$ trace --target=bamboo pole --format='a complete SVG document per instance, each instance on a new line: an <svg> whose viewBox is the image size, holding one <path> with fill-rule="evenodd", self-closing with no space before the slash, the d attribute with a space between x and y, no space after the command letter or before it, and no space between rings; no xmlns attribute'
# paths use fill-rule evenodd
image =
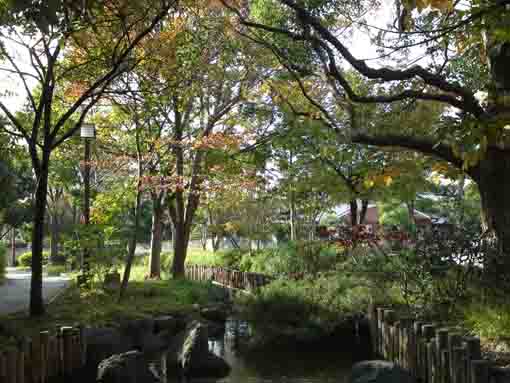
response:
<svg viewBox="0 0 510 383"><path fill-rule="evenodd" d="M413 327L412 338L411 351L413 355L411 357L412 367L412 371L413 377L418 378L420 375L421 362L420 351L420 343L422 336L422 322L418 321L414 323Z"/></svg>
<svg viewBox="0 0 510 383"><path fill-rule="evenodd" d="M49 340L49 331L43 331L39 333L40 339L40 383L46 383L48 376L48 362Z"/></svg>
<svg viewBox="0 0 510 383"><path fill-rule="evenodd" d="M382 356L383 354L383 346L384 342L383 335L383 328L384 312L384 308L379 307L375 310L377 310L377 336L378 342L377 346L378 346L377 352L378 356Z"/></svg>
<svg viewBox="0 0 510 383"><path fill-rule="evenodd" d="M449 368L449 381L453 383L454 383L454 371L453 354L453 350L455 347L459 347L461 344L461 337L460 333L450 333L448 336L448 346Z"/></svg>
<svg viewBox="0 0 510 383"><path fill-rule="evenodd" d="M25 375L26 377L26 365L25 361L29 358L29 348L27 347L28 343L25 338L20 341L18 346L17 361L16 360L17 376L17 383L26 383Z"/></svg>
<svg viewBox="0 0 510 383"><path fill-rule="evenodd" d="M387 308L384 312L383 331L384 329L384 355L383 355L385 359L392 359L392 346L391 329L396 319L396 315L395 311Z"/></svg>
<svg viewBox="0 0 510 383"><path fill-rule="evenodd" d="M82 367L86 365L87 359L86 361L87 352L86 331L86 327L82 325L79 328L80 344L81 350L81 354L80 367Z"/></svg>
<svg viewBox="0 0 510 383"><path fill-rule="evenodd" d="M436 349L437 351L436 342L433 340L427 342L426 348L427 354L427 381L430 383L439 383L439 380L437 368L438 363L437 362L437 354Z"/></svg>
<svg viewBox="0 0 510 383"><path fill-rule="evenodd" d="M369 305L368 310L368 314L370 334L372 349L372 353L375 357L377 354L378 341L377 326L377 309L374 303L372 301Z"/></svg>
<svg viewBox="0 0 510 383"><path fill-rule="evenodd" d="M489 365L488 361L484 360L472 360L470 364L470 381L473 383L489 383Z"/></svg>
<svg viewBox="0 0 510 383"><path fill-rule="evenodd" d="M31 375L32 367L32 358L31 353L32 345L32 341L29 337L25 337L20 340L19 346L19 350L23 353L23 372L19 370L18 372L18 376L23 375L23 379L25 383L32 383L32 373Z"/></svg>
<svg viewBox="0 0 510 383"><path fill-rule="evenodd" d="M466 383L466 372L465 363L466 349L463 347L453 347L451 361L453 368L453 378L452 383Z"/></svg>
<svg viewBox="0 0 510 383"><path fill-rule="evenodd" d="M17 383L17 357L18 351L15 347L10 347L6 352L6 383Z"/></svg>
<svg viewBox="0 0 510 383"><path fill-rule="evenodd" d="M5 356L3 351L0 351L0 382L6 382L7 380L6 361L6 356Z"/></svg>
<svg viewBox="0 0 510 383"><path fill-rule="evenodd" d="M463 345L465 345L466 351L466 366L467 372L466 376L467 376L466 382L469 383L471 382L471 360L478 360L482 359L481 350L480 339L476 337L467 337L464 341Z"/></svg>
<svg viewBox="0 0 510 383"><path fill-rule="evenodd" d="M71 327L65 326L61 328L62 346L62 372L64 376L70 376L72 369L72 338L73 328Z"/></svg>
<svg viewBox="0 0 510 383"><path fill-rule="evenodd" d="M420 375L425 383L430 383L430 373L429 369L431 365L428 358L427 344L433 340L435 336L435 332L436 326L432 324L423 324L422 327L422 339L419 344L420 350L420 356L421 360L420 365L421 363Z"/></svg>
<svg viewBox="0 0 510 383"><path fill-rule="evenodd" d="M448 349L448 329L443 328L436 330L436 343L437 357L438 383L449 383L448 377L449 377L448 371L450 367L446 366L448 355L447 351Z"/></svg>
<svg viewBox="0 0 510 383"><path fill-rule="evenodd" d="M400 321L396 321L393 327L393 331L392 338L393 338L392 345L392 358L394 362L400 366L401 366L400 357Z"/></svg>
<svg viewBox="0 0 510 383"><path fill-rule="evenodd" d="M30 354L31 364L30 368L31 372L30 376L33 383L40 383L41 379L41 349L40 337L35 337L31 339L31 347Z"/></svg>

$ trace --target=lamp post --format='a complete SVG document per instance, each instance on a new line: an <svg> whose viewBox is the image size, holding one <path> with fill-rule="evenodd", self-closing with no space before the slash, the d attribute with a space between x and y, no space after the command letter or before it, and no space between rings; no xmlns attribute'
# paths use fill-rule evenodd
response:
<svg viewBox="0 0 510 383"><path fill-rule="evenodd" d="M83 223L88 227L90 220L90 148L91 140L95 139L95 124L83 123L80 130L80 135L83 140L84 138L84 144L85 148L84 153L84 172L83 176L84 182L84 189L83 212ZM83 269L85 275L89 272L89 252L86 245L83 252Z"/></svg>

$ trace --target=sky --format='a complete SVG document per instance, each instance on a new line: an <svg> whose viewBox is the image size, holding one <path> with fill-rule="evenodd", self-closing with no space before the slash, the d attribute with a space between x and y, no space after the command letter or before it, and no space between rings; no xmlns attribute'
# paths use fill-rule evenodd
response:
<svg viewBox="0 0 510 383"><path fill-rule="evenodd" d="M21 81L17 75L13 74L9 74L4 71L0 71L0 100L8 107L11 113L21 109L26 99L27 94ZM370 42L368 35L364 32L358 30L354 32L352 39L348 45L352 52L356 58L370 58L377 57L377 53L375 48ZM391 20L393 9L393 0L381 0L382 4L378 11L368 15L368 20L370 24L380 27L386 26ZM7 41L6 46L7 50L11 53L21 71L25 71L29 73L35 73L31 65L28 53L25 48L21 49L13 42ZM29 87L35 87L36 81L32 79L28 79ZM0 63L0 68L9 68L8 63ZM377 61L370 61L370 65L377 66Z"/></svg>

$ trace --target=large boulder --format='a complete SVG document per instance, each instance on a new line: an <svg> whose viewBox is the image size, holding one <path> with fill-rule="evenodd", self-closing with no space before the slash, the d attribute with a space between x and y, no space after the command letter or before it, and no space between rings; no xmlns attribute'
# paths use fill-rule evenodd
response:
<svg viewBox="0 0 510 383"><path fill-rule="evenodd" d="M168 346L167 336L161 336L156 333L157 329L157 322L153 319L140 319L136 320L128 321L122 324L120 328L121 333L126 337L130 339L134 349L142 351L145 353L153 353L165 350Z"/></svg>
<svg viewBox="0 0 510 383"><path fill-rule="evenodd" d="M174 342L169 348L167 356L167 365L169 369L176 369L179 374L191 377L213 377L218 378L226 376L230 371L230 366L222 359L211 353L208 346L208 332L207 325L198 321L194 321L188 325L185 331L181 332L174 338Z"/></svg>
<svg viewBox="0 0 510 383"><path fill-rule="evenodd" d="M186 332L181 349L178 355L177 361L178 365L182 370L185 375L198 361L207 357L209 352L208 347L208 337L207 326L199 322L192 322Z"/></svg>
<svg viewBox="0 0 510 383"><path fill-rule="evenodd" d="M207 320L212 321L220 322L224 322L230 314L231 310L231 306L226 304L220 304L218 305L210 306L202 308L200 312L201 316Z"/></svg>
<svg viewBox="0 0 510 383"><path fill-rule="evenodd" d="M379 360L372 360L370 361L363 361L354 365L352 369L350 383L417 383L408 372L395 364L387 361Z"/></svg>
<svg viewBox="0 0 510 383"><path fill-rule="evenodd" d="M87 353L86 357L87 363L87 368L94 376L98 365L103 360L115 354L121 354L134 349L135 348L131 339L124 334L119 329L113 328L86 328L84 331L85 340L87 345Z"/></svg>
<svg viewBox="0 0 510 383"><path fill-rule="evenodd" d="M149 368L149 366L143 354L139 351L130 351L125 353L112 356L102 361L98 368L96 383L157 383L159 380Z"/></svg>

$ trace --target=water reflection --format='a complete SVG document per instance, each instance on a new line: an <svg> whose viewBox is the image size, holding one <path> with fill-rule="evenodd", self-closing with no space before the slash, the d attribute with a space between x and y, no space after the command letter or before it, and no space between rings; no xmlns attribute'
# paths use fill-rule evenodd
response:
<svg viewBox="0 0 510 383"><path fill-rule="evenodd" d="M226 323L224 335L209 340L209 347L210 351L226 360L232 368L230 375L220 380L204 379L197 379L189 380L185 383L217 382L222 383L274 383L278 382L307 383L347 383L351 367L356 361L366 357L363 352L360 353L351 338L343 343L341 339L334 345L329 344L323 347L282 347L274 348L270 347L256 351L251 351L244 347L246 339L252 336L250 326L246 322L230 318ZM167 383L177 382L174 378L168 377ZM178 383L184 383L181 379Z"/></svg>

